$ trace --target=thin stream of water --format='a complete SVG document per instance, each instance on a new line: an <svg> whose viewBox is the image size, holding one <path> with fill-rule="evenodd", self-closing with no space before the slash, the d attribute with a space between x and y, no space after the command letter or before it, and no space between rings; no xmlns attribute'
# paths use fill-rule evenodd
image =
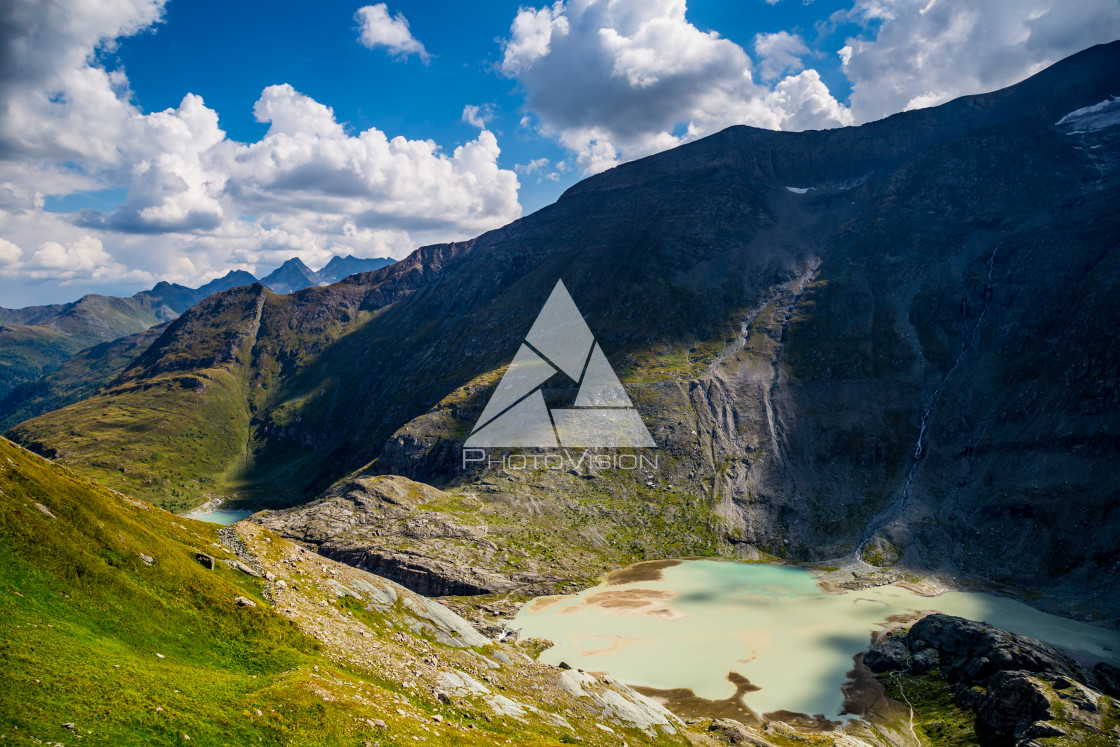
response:
<svg viewBox="0 0 1120 747"><path fill-rule="evenodd" d="M994 248L988 258L986 281L981 303L981 307L975 323L968 330L962 342L958 355L950 368L941 379L928 400L922 414L919 431L912 455L912 463L899 494L886 511L879 513L865 529L864 536L856 551L856 558L862 560L863 552L868 542L880 531L901 514L909 497L910 488L924 454L926 436L934 410L947 383L971 348L980 327L984 320L992 294L992 281L996 256L1003 243L1001 240Z"/></svg>

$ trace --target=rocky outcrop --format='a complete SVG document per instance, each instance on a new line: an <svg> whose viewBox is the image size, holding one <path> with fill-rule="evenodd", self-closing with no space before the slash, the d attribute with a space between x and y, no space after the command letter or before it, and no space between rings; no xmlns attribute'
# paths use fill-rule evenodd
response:
<svg viewBox="0 0 1120 747"><path fill-rule="evenodd" d="M1109 676L1116 670L1106 663L1090 670L1057 649L1033 638L1013 634L983 623L935 613L920 620L907 631L895 631L879 639L862 660L875 673L899 673L942 677L952 684L958 705L976 711L979 734L988 734L1021 747L1033 747L1040 738L1074 735L1074 742L1085 736L1108 740L1120 738L1120 732L1114 724L1120 704L1108 694L1114 685ZM1112 716L1108 727L1101 715L1107 710Z"/></svg>
<svg viewBox="0 0 1120 747"><path fill-rule="evenodd" d="M462 499L426 485L396 476L361 476L339 483L323 499L293 510L261 512L250 519L290 539L314 546L320 554L392 580L413 591L426 596L480 595L506 591L534 580L525 578L515 579L484 569L500 564L500 550L489 538L485 523L469 524L450 514L433 509L442 502L453 503Z"/></svg>
<svg viewBox="0 0 1120 747"><path fill-rule="evenodd" d="M407 553L389 550L371 550L361 538L334 542L320 547L321 554L344 563L392 580L417 593L427 596L454 596L488 594L506 590L514 585L510 579L472 567L460 567L428 558L417 552Z"/></svg>
<svg viewBox="0 0 1120 747"><path fill-rule="evenodd" d="M1093 672L1100 687L1103 692L1115 698L1120 698L1120 668L1108 664L1104 662L1099 662L1094 667Z"/></svg>
<svg viewBox="0 0 1120 747"><path fill-rule="evenodd" d="M772 743L754 734L743 724L732 719L713 719L709 726L708 732L721 742L732 745L746 745L750 747L775 747Z"/></svg>
<svg viewBox="0 0 1120 747"><path fill-rule="evenodd" d="M1081 666L1055 648L1033 638L1012 634L984 623L941 614L932 614L915 623L905 635L889 636L865 655L864 662L875 672L908 668L926 671L938 665L949 681L978 682L1000 671L1017 670L1073 677L1095 682L1095 678Z"/></svg>

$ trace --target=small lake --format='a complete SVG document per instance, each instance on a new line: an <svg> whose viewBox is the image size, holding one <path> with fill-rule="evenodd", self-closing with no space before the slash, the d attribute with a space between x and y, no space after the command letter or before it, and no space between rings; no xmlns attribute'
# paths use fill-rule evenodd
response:
<svg viewBox="0 0 1120 747"><path fill-rule="evenodd" d="M254 512L246 510L222 509L208 509L192 511L184 514L185 517L205 522L228 526L233 524L251 515Z"/></svg>
<svg viewBox="0 0 1120 747"><path fill-rule="evenodd" d="M936 611L982 621L1056 645L1085 660L1104 660L1120 666L1120 633L1041 612L1021 602L981 593L951 592L929 598L895 585L841 593L824 592L810 571L793 567L690 559L662 569L660 578L610 585L608 581L574 596L538 598L522 608L511 627L522 627L522 637L548 638L557 644L540 655L542 661L607 673L628 684L658 690L690 689L700 699L725 702L740 693L743 703L758 714L788 711L844 720L842 686L853 666L852 657L869 646L871 632L894 616Z"/></svg>

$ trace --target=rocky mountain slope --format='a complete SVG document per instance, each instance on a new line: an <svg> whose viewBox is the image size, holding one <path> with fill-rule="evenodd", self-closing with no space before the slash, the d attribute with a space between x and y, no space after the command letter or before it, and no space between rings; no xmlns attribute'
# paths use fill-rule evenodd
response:
<svg viewBox="0 0 1120 747"><path fill-rule="evenodd" d="M344 256L336 255L324 266L316 272L316 278L319 284L328 285L339 281L351 275L375 270L391 264L396 260L387 257L383 258L358 258L351 255Z"/></svg>
<svg viewBox="0 0 1120 747"><path fill-rule="evenodd" d="M539 664L531 656L538 648L493 642L445 607L381 578L313 554L253 524L224 528L182 518L96 484L0 439L0 655L6 686L0 689L0 740L7 744L151 745L176 743L340 745L430 743L471 745L634 744L715 744L699 731L690 729L660 706L616 681Z"/></svg>
<svg viewBox="0 0 1120 747"><path fill-rule="evenodd" d="M261 280L261 284L277 293L284 294L319 285L316 273L304 264L297 256L286 261L279 267Z"/></svg>
<svg viewBox="0 0 1120 747"><path fill-rule="evenodd" d="M566 551L559 542L540 541L529 522L516 521L501 507L479 499L473 494L448 493L398 476L363 476L340 482L322 499L288 511L265 511L253 515L252 521L333 559L382 575L426 596L466 596L516 593L518 597L576 590L574 582L593 583L597 570L606 563L600 553L579 552L578 544Z"/></svg>
<svg viewBox="0 0 1120 747"><path fill-rule="evenodd" d="M1016 86L856 127L821 132L781 133L738 127L584 180L542 211L469 241L423 248L395 265L282 297L255 286L215 295L172 323L156 343L98 395L17 427L12 438L119 487L173 507L196 505L211 493L277 506L306 502L339 481L392 473L468 494L527 529L527 553L560 553L553 566L564 571L565 554L613 562L670 555L764 553L806 561L843 557L1053 595L1048 602L1080 615L1116 616L1119 518L1114 480L1120 407L1120 308L1112 291L1120 274L1117 165L1120 130L1109 118L1072 113L1108 103L1120 78L1120 42L1083 51ZM561 277L659 446L657 470L602 470L585 462L553 471L463 471L459 448L550 291ZM544 397L559 404L571 393L550 383Z"/></svg>

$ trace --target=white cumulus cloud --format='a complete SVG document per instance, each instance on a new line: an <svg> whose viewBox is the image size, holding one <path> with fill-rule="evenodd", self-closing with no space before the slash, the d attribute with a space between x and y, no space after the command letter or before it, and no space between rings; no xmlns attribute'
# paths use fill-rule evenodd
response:
<svg viewBox="0 0 1120 747"><path fill-rule="evenodd" d="M120 37L146 30L162 20L163 0L11 0L0 33L0 238L0 273L7 293L24 281L61 282L91 290L164 279L194 285L238 268L260 275L295 254L316 267L335 254L402 257L420 244L466 238L520 217L517 173L498 167L498 139L485 128L490 106L468 108L463 117L479 125L479 136L446 153L434 140L398 138L374 128L354 133L327 106L283 84L265 88L252 111L269 129L257 142L233 142L219 126L218 115L198 96L187 92L177 107L145 114L133 103L124 70L106 70L99 61ZM399 14L391 17L383 4L360 9L363 44L387 47L392 54L428 56ZM67 214L45 211L47 197L102 190L125 195L116 206Z"/></svg>
<svg viewBox="0 0 1120 747"><path fill-rule="evenodd" d="M65 243L50 241L42 243L21 268L21 275L33 279L46 279L67 282L79 279L120 281L127 278L143 282L152 280L152 275L143 271L131 270L114 259L104 248L100 240L86 233L73 241ZM11 264L6 272L11 273Z"/></svg>
<svg viewBox="0 0 1120 747"><path fill-rule="evenodd" d="M762 33L755 36L754 49L759 62L759 73L763 80L771 81L780 77L788 71L799 72L804 66L801 59L811 51L799 35L783 31L773 33Z"/></svg>
<svg viewBox="0 0 1120 747"><path fill-rule="evenodd" d="M352 137L334 120L333 111L285 84L267 87L253 110L260 121L271 123L263 139L253 144L224 143L215 158L229 178L227 190L244 209L277 217L302 213L335 216L355 216L358 224L373 228L421 232L449 228L472 231L496 227L520 216L517 175L496 165L500 151L495 136L485 129L474 140L458 147L448 156L432 141L391 137L373 127Z"/></svg>
<svg viewBox="0 0 1120 747"><path fill-rule="evenodd" d="M829 128L851 122L847 109L833 99L817 74L808 71L767 86L754 81L751 58L740 46L714 32L701 31L685 18L685 0L575 0L538 8L522 8L515 18L504 46L501 70L522 84L529 109L540 122L540 129L575 153L581 169L593 174L619 162L662 150L737 123L777 129ZM795 36L762 40L768 72L801 68L790 60L802 53Z"/></svg>
<svg viewBox="0 0 1120 747"><path fill-rule="evenodd" d="M119 0L109 3L98 0L10 0L4 4L4 21L0 25L0 98L4 103L0 117L0 158L81 158L101 164L118 164L122 159L116 145L123 137L126 124L138 112L130 102L126 78L121 70L111 71L88 63L97 49L111 48L117 38L130 35L161 20L165 0Z"/></svg>
<svg viewBox="0 0 1120 747"><path fill-rule="evenodd" d="M123 173L129 187L125 203L108 216L88 211L79 219L84 225L127 232L158 233L214 228L223 221L223 209L219 201L227 176L210 165L209 151L224 140L225 134L218 126L217 113L206 107L201 97L188 93L178 108L131 118L126 126L127 138L117 146L127 156L131 166Z"/></svg>
<svg viewBox="0 0 1120 747"><path fill-rule="evenodd" d="M0 265L9 265L18 261L22 255L22 251L19 246L8 240L0 238Z"/></svg>
<svg viewBox="0 0 1120 747"><path fill-rule="evenodd" d="M480 129L486 129L489 121L493 119L495 115L492 107L488 105L477 106L468 104L464 107L462 115L462 121Z"/></svg>
<svg viewBox="0 0 1120 747"><path fill-rule="evenodd" d="M390 53L402 58L415 54L426 64L430 61L430 57L423 44L412 35L408 22L401 12L391 16L385 2L359 8L354 17L359 23L359 40L366 47L372 49L382 46L388 49Z"/></svg>
<svg viewBox="0 0 1120 747"><path fill-rule="evenodd" d="M851 108L857 121L870 121L901 111L940 104L958 96L995 90L1016 83L1061 59L1093 45L1120 39L1120 4L1113 0L984 0L855 0L853 7L834 16L834 21L854 21L867 25L868 32L849 39L840 52L843 69L852 83Z"/></svg>

